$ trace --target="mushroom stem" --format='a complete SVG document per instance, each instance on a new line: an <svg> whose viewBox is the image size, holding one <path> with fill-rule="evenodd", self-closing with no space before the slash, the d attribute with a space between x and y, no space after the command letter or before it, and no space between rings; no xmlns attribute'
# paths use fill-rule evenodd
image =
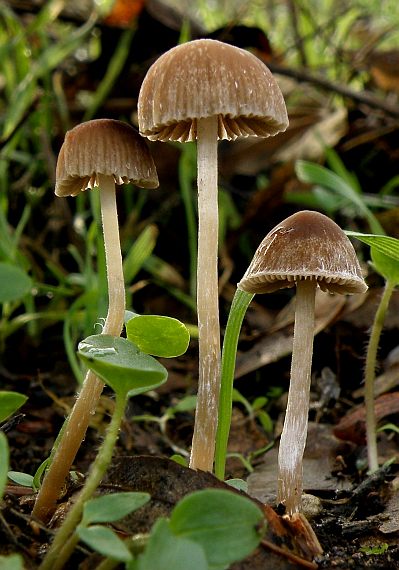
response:
<svg viewBox="0 0 399 570"><path fill-rule="evenodd" d="M296 288L296 304L293 348L291 364L291 375L285 419L280 441L278 462L279 466L278 485L278 502L285 504L287 514L291 516L300 510L303 481L303 475L302 462L307 436L309 400L314 331L314 317L316 280L298 280Z"/></svg>
<svg viewBox="0 0 399 570"><path fill-rule="evenodd" d="M213 465L217 424L220 377L220 338L218 292L218 204L217 157L218 120L217 116L197 120L197 163L198 197L198 255L197 278L197 305L199 336L199 374L197 404L190 462L190 468L212 471Z"/></svg>
<svg viewBox="0 0 399 570"><path fill-rule="evenodd" d="M60 433L55 452L37 497L32 513L35 518L42 521L47 521L52 514L78 450L84 438L91 419L95 411L104 386L103 382L92 372L88 371L72 410ZM116 203L115 186L112 176L98 175L100 190L100 198L106 259L109 303L107 316L103 330L103 334L120 335L123 325L125 306L125 293Z"/></svg>
<svg viewBox="0 0 399 570"><path fill-rule="evenodd" d="M98 174L98 179L100 190L100 198L102 218L105 251L107 271L109 305L106 319L102 333L117 336L121 335L124 319L125 309L125 291L121 249L120 242L115 188L115 184L112 177Z"/></svg>

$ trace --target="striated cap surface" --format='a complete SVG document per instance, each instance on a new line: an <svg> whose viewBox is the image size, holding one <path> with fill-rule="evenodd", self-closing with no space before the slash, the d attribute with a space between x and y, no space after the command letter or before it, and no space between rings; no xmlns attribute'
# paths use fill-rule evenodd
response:
<svg viewBox="0 0 399 570"><path fill-rule="evenodd" d="M173 48L161 56L149 69L141 87L138 102L138 118L140 132L151 140L187 142L196 139L197 119L218 115L218 138L230 140L250 136L268 137L285 130L288 125L287 111L282 93L273 75L261 60L246 50L216 40L206 39L191 41Z"/></svg>
<svg viewBox="0 0 399 570"><path fill-rule="evenodd" d="M321 289L332 293L347 294L364 293L367 289L355 251L349 239L336 223L321 213L305 210L288 217L269 232L259 246L243 278L238 284L238 288L250 293L268 293L284 288L295 286L296 281L306 279L316 280Z"/></svg>
<svg viewBox="0 0 399 570"><path fill-rule="evenodd" d="M146 142L133 127L123 122L111 119L97 119L82 123L67 132L57 160L55 194L62 197L71 195L76 196L80 192L98 185L97 174L113 176L115 183L119 185L130 182L140 187L149 188L154 188L158 186L158 179L154 163Z"/></svg>

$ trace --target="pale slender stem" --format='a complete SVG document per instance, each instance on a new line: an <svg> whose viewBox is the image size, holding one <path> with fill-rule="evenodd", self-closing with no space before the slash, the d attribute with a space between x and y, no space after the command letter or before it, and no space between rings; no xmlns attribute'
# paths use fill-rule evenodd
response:
<svg viewBox="0 0 399 570"><path fill-rule="evenodd" d="M191 468L212 472L217 424L220 377L220 337L218 293L218 208L217 151L217 116L198 120L197 133L198 229L197 303L199 338L199 371L198 394L190 464Z"/></svg>
<svg viewBox="0 0 399 570"><path fill-rule="evenodd" d="M215 474L219 479L224 480L227 449L232 413L232 407L234 376L237 349L239 336L243 319L254 294L237 289L232 302L226 327L223 344L221 368L221 380L219 404L219 415L216 439L215 460Z"/></svg>
<svg viewBox="0 0 399 570"><path fill-rule="evenodd" d="M371 473L379 469L376 428L376 421L374 403L374 388L375 374L377 362L377 353L386 314L391 297L395 286L395 282L387 280L386 284L375 315L372 327L366 356L365 375L365 396L366 418L367 449L368 457L368 466Z"/></svg>
<svg viewBox="0 0 399 570"><path fill-rule="evenodd" d="M41 521L47 521L54 511L57 500L60 496L68 474L81 444L84 439L88 426L95 411L104 386L103 382L95 376L94 372L88 371L73 408L63 427L63 432L57 444L57 448L49 468L45 476L32 512L32 516ZM123 324L125 308L125 293L116 204L115 185L112 177L99 175L101 209L107 270L109 305L106 321L102 333L120 336Z"/></svg>
<svg viewBox="0 0 399 570"><path fill-rule="evenodd" d="M38 570L57 570L63 567L72 553L77 541L71 536L80 521L85 502L91 498L102 479L112 459L112 453L116 442L118 438L119 430L123 418L127 397L116 395L115 406L112 418L107 430L106 436L94 462L92 465L90 473L82 489L73 505L69 511L63 523L56 533L54 540L40 566Z"/></svg>
<svg viewBox="0 0 399 570"><path fill-rule="evenodd" d="M310 386L314 331L314 315L316 280L298 280L296 290L296 303L293 348L291 364L291 375L285 419L280 441L278 461L279 467L277 501L285 505L287 514L291 515L300 511L303 482L303 473L302 464L307 435Z"/></svg>

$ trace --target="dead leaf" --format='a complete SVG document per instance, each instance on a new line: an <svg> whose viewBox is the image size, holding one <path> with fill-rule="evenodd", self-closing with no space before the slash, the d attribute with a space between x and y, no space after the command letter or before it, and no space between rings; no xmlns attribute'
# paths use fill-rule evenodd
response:
<svg viewBox="0 0 399 570"><path fill-rule="evenodd" d="M330 491L334 492L351 488L351 483L347 480L334 474L337 470L337 457L346 453L341 441L332 434L331 426L309 422L308 434L303 463L303 485L305 492L314 493L322 491ZM250 495L255 497L261 501L270 504L275 504L276 498L278 463L278 449L275 447L264 456L264 461L248 478L248 491Z"/></svg>
<svg viewBox="0 0 399 570"><path fill-rule="evenodd" d="M359 445L365 445L366 441L366 412L365 405L361 405L354 410L345 415L333 429L334 435L342 440L354 442ZM386 417L399 412L399 392L394 392L380 396L375 401L375 409L376 421L379 422Z"/></svg>

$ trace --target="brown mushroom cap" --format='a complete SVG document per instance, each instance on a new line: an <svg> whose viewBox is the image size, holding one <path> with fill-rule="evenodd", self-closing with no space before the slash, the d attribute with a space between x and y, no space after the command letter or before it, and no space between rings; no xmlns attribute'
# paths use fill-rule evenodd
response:
<svg viewBox="0 0 399 570"><path fill-rule="evenodd" d="M149 188L154 188L158 186L158 179L154 163L148 148L146 142L133 127L120 121L109 119L97 119L82 123L67 132L57 160L55 194L62 197L70 195L74 196L87 189L98 185L97 174L113 176L115 183L119 185L130 182L140 187Z"/></svg>
<svg viewBox="0 0 399 570"><path fill-rule="evenodd" d="M218 138L230 140L250 136L268 137L286 129L288 125L287 112L283 96L277 83L271 72L259 58L247 51L216 40L202 39L191 41L173 48L161 56L150 68L143 82L138 99L138 117L140 132L151 140L165 141L170 140L184 142L197 139L196 128L197 119L215 116L219 118Z"/></svg>
<svg viewBox="0 0 399 570"><path fill-rule="evenodd" d="M347 294L363 293L367 290L353 246L348 238L338 225L325 215L312 211L301 211L287 218L270 231L259 246L249 267L237 288L250 293L269 293L279 289L293 287L296 281L306 279L315 280L321 289L332 293Z"/></svg>

